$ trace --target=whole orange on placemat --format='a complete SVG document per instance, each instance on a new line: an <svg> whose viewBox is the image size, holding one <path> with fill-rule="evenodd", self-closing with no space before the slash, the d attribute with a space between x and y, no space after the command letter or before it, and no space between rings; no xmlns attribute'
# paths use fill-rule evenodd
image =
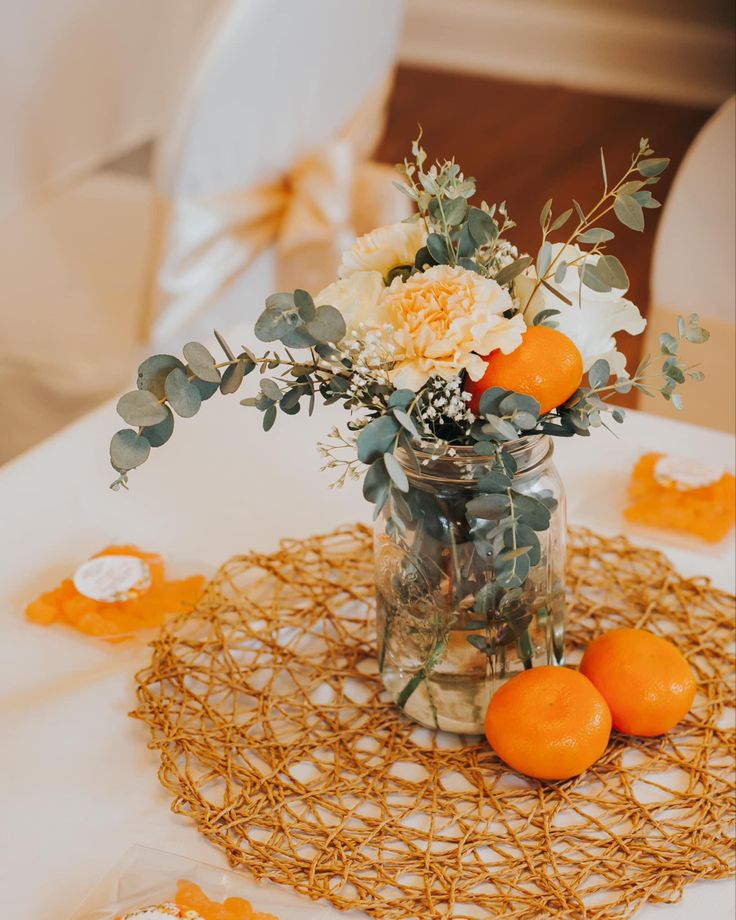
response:
<svg viewBox="0 0 736 920"><path fill-rule="evenodd" d="M491 747L502 760L515 770L538 779L553 780L565 779L581 774L604 753L611 731L611 714L603 697L588 679L578 672L564 667L542 666L522 672L500 688L492 698L486 717L486 734Z"/></svg>
<svg viewBox="0 0 736 920"><path fill-rule="evenodd" d="M690 710L696 691L696 682L691 666L672 642L643 629L620 628L612 630L592 641L585 652L579 670L598 688L610 707L614 728L622 733L650 737L663 734L673 728Z"/></svg>
<svg viewBox="0 0 736 920"><path fill-rule="evenodd" d="M483 377L478 381L467 380L464 388L473 395L469 406L478 415L480 398L489 387L499 387L532 397L539 402L542 414L548 412L565 402L575 391L581 383L583 372L583 361L580 351L570 338L552 327L534 326L527 329L522 338L522 344L507 356L499 350L493 351L486 359L488 367Z"/></svg>

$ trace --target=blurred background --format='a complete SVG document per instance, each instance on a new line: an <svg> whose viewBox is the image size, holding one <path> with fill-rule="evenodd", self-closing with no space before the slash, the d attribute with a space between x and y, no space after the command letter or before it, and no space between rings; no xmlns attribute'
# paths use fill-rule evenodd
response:
<svg viewBox="0 0 736 920"><path fill-rule="evenodd" d="M0 92L5 137L0 148L0 462L5 462L128 386L143 353L174 350L213 327L228 329L255 318L266 295L283 281L307 277L313 289L334 274L338 250L382 216L399 220L402 208L381 165L403 160L420 123L430 157L455 157L488 202L506 199L519 249L537 252L539 210L550 196L562 211L574 197L584 203L599 198L601 145L611 174L623 172L642 135L673 164L656 190L665 207L648 211L646 233L619 231L612 247L632 279L629 296L649 319L648 335L624 342L630 367L681 314L698 311L713 338L701 355L708 379L686 390L683 417L692 422L734 431L735 192L734 5L730 0L455 0L46 0L4 0ZM675 414L663 401L645 401L642 409Z"/></svg>

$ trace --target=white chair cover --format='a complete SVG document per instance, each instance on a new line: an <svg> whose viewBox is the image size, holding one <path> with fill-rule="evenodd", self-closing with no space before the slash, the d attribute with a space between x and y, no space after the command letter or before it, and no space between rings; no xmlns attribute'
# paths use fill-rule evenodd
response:
<svg viewBox="0 0 736 920"><path fill-rule="evenodd" d="M86 172L159 134L186 74L192 50L213 4L211 0L36 0L8 0L2 5L0 105L4 138L0 147L0 220L19 209L40 202Z"/></svg>
<svg viewBox="0 0 736 920"><path fill-rule="evenodd" d="M376 200L382 187L360 166L380 136L382 103L394 57L403 7L397 0L278 0L252 0L231 5L217 26L217 35L206 51L174 125L160 151L156 183L161 199L160 249L151 316L157 341L170 342L184 325L188 334L209 329L213 321L226 324L260 311L263 298L276 283L274 261L254 287L250 267L264 247L280 238L291 243L325 243L331 226L334 245L346 244L355 226L356 195ZM400 219L407 213L399 193L391 192L383 220ZM301 259L299 276L303 286L315 286L305 274L315 260ZM384 191L391 188L389 177L380 176ZM205 313L204 321L192 324L192 319Z"/></svg>
<svg viewBox="0 0 736 920"><path fill-rule="evenodd" d="M325 214L340 231L348 225L347 204L374 193L371 170L358 171L356 155L368 153L380 127L380 93L390 73L401 19L401 0L221 0L176 0L175 6L190 17L198 1L213 14L200 38L200 48L172 125L163 140L155 182L158 197L177 213L175 232L190 241L212 217L206 204L240 198L250 190L302 206L321 200L315 224L323 230ZM141 353L145 295L150 288L154 232L152 187L143 181L103 174L86 180L0 225L0 384L0 463L131 383ZM175 349L191 337L208 334L214 325L259 312L264 297L276 287L277 268L274 245L300 207L279 208L268 216L268 230L254 248L242 251L226 237L237 270L204 306L217 305L210 314L189 310L185 268L197 267L176 246L162 251L174 295L160 321L156 346ZM93 108L98 119L110 89L108 81L89 79L88 93L101 92ZM168 38L156 31L165 67L172 47L183 48L174 31L171 47L164 48ZM301 175L304 194L285 196ZM111 22L119 24L122 7L114 0ZM353 119L360 106L368 106L370 117ZM126 10L141 12L138 0L126 0ZM86 0L70 0L69 11L79 11ZM401 219L404 201L396 194L401 208L386 219ZM350 149L337 136L350 129ZM56 166L65 168L72 160L61 155ZM320 178L325 162L335 166ZM320 195L321 181L331 196ZM185 321L194 314L199 325ZM196 224L186 223L194 211Z"/></svg>
<svg viewBox="0 0 736 920"><path fill-rule="evenodd" d="M664 207L655 245L651 282L651 299L644 350L658 352L658 334L675 329L678 314L686 317L696 311L712 335L707 344L696 348L685 346L687 357L700 364L706 375L705 381L689 384L683 392L684 410L677 416L688 421L733 432L736 383L734 376L736 285L734 273L734 255L736 244L736 97L732 97L714 114L693 142L678 172ZM660 400L641 398L641 408L660 414L674 414L674 408Z"/></svg>

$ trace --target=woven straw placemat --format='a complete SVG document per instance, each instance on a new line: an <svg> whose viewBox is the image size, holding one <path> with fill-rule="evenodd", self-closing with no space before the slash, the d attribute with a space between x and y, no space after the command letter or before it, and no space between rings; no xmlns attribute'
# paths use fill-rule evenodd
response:
<svg viewBox="0 0 736 920"><path fill-rule="evenodd" d="M359 526L300 541L284 541L278 553L235 557L221 568L197 610L170 622L153 646L152 665L138 675L138 718L147 723L161 760L159 779L173 796L172 810L193 819L201 833L225 852L231 864L342 908L358 908L377 918L498 918L523 920L631 917L644 901L676 901L690 881L726 877L732 870L733 760L733 599L703 578L683 579L661 553L580 530L572 530L569 563L568 647L573 661L593 635L617 625L641 626L672 637L694 667L700 688L693 710L675 730L659 740L614 736L604 757L580 779L542 784L513 773L477 738L465 739L420 728L390 704L382 691L375 664L371 540L368 530Z"/></svg>

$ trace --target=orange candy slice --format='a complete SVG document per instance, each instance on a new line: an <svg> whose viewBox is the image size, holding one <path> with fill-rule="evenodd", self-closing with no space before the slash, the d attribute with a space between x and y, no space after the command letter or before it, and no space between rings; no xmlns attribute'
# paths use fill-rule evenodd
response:
<svg viewBox="0 0 736 920"><path fill-rule="evenodd" d="M134 545L110 545L91 558L109 555L125 555L140 558L148 565L151 575L150 587L128 601L113 602L97 601L78 592L72 579L64 579L56 589L44 593L27 605L25 614L28 621L41 625L60 623L74 628L87 635L105 638L109 641L119 641L137 632L159 627L168 616L191 608L201 594L205 580L203 575L194 575L187 578L167 580L164 560L160 554L143 551Z"/></svg>
<svg viewBox="0 0 736 920"><path fill-rule="evenodd" d="M653 452L641 456L633 470L629 486L629 503L624 512L626 519L634 523L689 534L712 543L722 540L733 527L736 516L736 480L732 474L726 472L713 483L695 488L679 489L673 484L664 483L655 475L657 464L665 455Z"/></svg>
<svg viewBox="0 0 736 920"><path fill-rule="evenodd" d="M175 901L176 905L199 913L203 920L279 920L275 915L253 911L251 904L245 899L234 897L228 898L222 903L210 900L198 885L186 880L179 880Z"/></svg>

